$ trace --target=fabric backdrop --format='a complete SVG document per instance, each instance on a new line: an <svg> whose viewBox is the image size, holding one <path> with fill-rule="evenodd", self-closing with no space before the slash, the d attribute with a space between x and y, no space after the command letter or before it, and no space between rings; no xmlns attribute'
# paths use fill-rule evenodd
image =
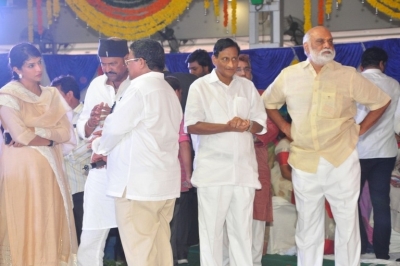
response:
<svg viewBox="0 0 400 266"><path fill-rule="evenodd" d="M253 80L257 88L263 90L272 82L282 69L290 65L295 60L302 61L307 60L302 46L282 48L270 48L243 50L242 53L249 54L251 59L253 72ZM69 74L74 76L80 85L81 90L85 89L96 75L99 67L99 61L96 55L44 55L43 58L48 76L50 80L60 75L64 75ZM371 41L359 43L335 44L336 54L335 60L345 65L359 67L361 55L365 49L374 46L382 47L388 53L389 57L386 69L386 74L394 78L400 82L400 73L399 69L400 63L400 39L387 39L385 40ZM189 54L180 53L176 54L166 54L166 66L170 72L188 72L187 66L184 61ZM0 54L0 87L4 86L11 79L11 73L8 67L8 61L7 54Z"/></svg>

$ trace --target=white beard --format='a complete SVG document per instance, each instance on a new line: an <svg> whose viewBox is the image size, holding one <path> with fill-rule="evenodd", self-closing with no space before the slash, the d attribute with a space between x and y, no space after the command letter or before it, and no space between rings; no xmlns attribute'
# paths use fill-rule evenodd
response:
<svg viewBox="0 0 400 266"><path fill-rule="evenodd" d="M319 52L318 52L315 50L310 48L310 53L308 56L311 61L317 65L323 66L324 65L332 61L334 61L333 60L335 56L335 50L333 49L324 49ZM325 52L329 52L329 54L324 54Z"/></svg>

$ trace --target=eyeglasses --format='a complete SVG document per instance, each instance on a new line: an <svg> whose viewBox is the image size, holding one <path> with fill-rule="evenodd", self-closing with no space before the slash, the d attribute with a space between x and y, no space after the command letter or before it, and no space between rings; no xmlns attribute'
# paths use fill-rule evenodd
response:
<svg viewBox="0 0 400 266"><path fill-rule="evenodd" d="M246 67L242 68L238 67L236 70L236 72L242 72L243 71L247 73L251 72L251 68L250 67Z"/></svg>
<svg viewBox="0 0 400 266"><path fill-rule="evenodd" d="M141 58L131 58L133 59L129 59L125 60L125 64L128 65L129 65L130 62L133 61L135 62L139 60Z"/></svg>

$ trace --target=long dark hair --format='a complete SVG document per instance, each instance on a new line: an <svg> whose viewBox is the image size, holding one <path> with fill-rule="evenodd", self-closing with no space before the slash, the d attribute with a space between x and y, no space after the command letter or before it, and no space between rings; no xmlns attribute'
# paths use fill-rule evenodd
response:
<svg viewBox="0 0 400 266"><path fill-rule="evenodd" d="M18 75L14 70L13 72L13 67L15 67L19 69L21 69L23 65L28 59L32 57L33 58L41 57L42 56L40 52L35 46L30 43L19 43L11 48L9 52L8 59L9 57L9 66L12 72L12 79L14 80L18 80L20 79Z"/></svg>

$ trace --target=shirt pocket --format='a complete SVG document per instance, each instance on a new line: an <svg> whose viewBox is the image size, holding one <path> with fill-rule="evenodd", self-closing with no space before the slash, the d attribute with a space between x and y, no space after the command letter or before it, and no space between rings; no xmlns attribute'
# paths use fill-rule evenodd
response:
<svg viewBox="0 0 400 266"><path fill-rule="evenodd" d="M248 119L249 117L250 109L250 105L248 99L244 97L242 97L237 96L234 100L234 115L243 119Z"/></svg>
<svg viewBox="0 0 400 266"><path fill-rule="evenodd" d="M320 102L318 110L318 116L328 118L335 118L339 117L341 107L342 103L340 94L336 92L320 92Z"/></svg>

